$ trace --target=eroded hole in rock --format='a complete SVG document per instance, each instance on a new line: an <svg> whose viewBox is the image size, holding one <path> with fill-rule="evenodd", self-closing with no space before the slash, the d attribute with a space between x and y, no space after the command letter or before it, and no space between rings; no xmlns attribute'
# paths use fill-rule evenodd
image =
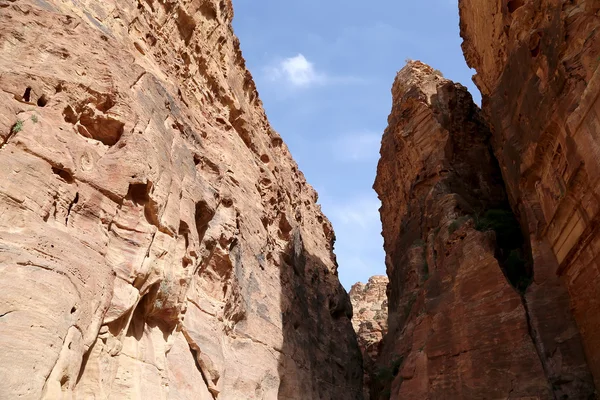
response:
<svg viewBox="0 0 600 400"><path fill-rule="evenodd" d="M225 208L229 208L233 206L233 200L229 198L224 198L221 203Z"/></svg>
<svg viewBox="0 0 600 400"><path fill-rule="evenodd" d="M63 115L65 122L71 123L72 124L76 124L78 120L78 116L74 109L69 105L68 104L63 111Z"/></svg>
<svg viewBox="0 0 600 400"><path fill-rule="evenodd" d="M189 235L190 231L189 227L187 223L183 221L180 221L180 225L178 231L178 235L183 236L185 240L185 247L188 248L189 246Z"/></svg>
<svg viewBox="0 0 600 400"><path fill-rule="evenodd" d="M151 198L150 193L152 192L153 184L149 180L147 183L142 183L130 184L126 198L139 206L144 207L144 215L148 223L160 228L159 219L159 213L158 206L155 201Z"/></svg>
<svg viewBox="0 0 600 400"><path fill-rule="evenodd" d="M45 107L47 105L48 101L48 99L46 95L44 93L37 101L37 105L40 107Z"/></svg>
<svg viewBox="0 0 600 400"><path fill-rule="evenodd" d="M91 139L97 140L108 146L114 146L120 139L124 130L124 123L110 116L102 114L97 114L89 107L83 111L79 120L80 124L85 128Z"/></svg>
<svg viewBox="0 0 600 400"><path fill-rule="evenodd" d="M74 179L71 173L57 167L52 167L52 172L57 175L61 178L66 182L70 184L74 182Z"/></svg>
<svg viewBox="0 0 600 400"><path fill-rule="evenodd" d="M206 19L213 20L217 18L217 12L216 10L210 2L203 2L199 8L199 10Z"/></svg>
<svg viewBox="0 0 600 400"><path fill-rule="evenodd" d="M140 341L147 332L153 328L158 328L167 338L171 333L174 328L176 321L170 313L174 310L168 308L169 287L168 282L164 281L158 282L152 286L139 302L133 313L126 335Z"/></svg>
<svg viewBox="0 0 600 400"><path fill-rule="evenodd" d="M32 88L31 87L27 87L23 95L22 100L27 103L30 102L31 96L31 92Z"/></svg>
<svg viewBox="0 0 600 400"><path fill-rule="evenodd" d="M524 5L524 0L510 0L507 4L508 10L511 14L512 13L522 6Z"/></svg>
<svg viewBox="0 0 600 400"><path fill-rule="evenodd" d="M108 94L104 94L99 96L99 98L96 103L96 109L104 113L105 113L115 106L116 104L115 100L114 100L112 95Z"/></svg>
<svg viewBox="0 0 600 400"><path fill-rule="evenodd" d="M189 15L185 11L181 6L177 10L177 18L178 22L177 27L181 36L184 41L186 45L190 43L191 38L196 27L196 23L194 19Z"/></svg>
<svg viewBox="0 0 600 400"><path fill-rule="evenodd" d="M215 211L211 209L205 201L201 201L196 204L195 213L195 220L197 232L198 234L199 242L202 243L210 222L213 218L215 214Z"/></svg>
<svg viewBox="0 0 600 400"><path fill-rule="evenodd" d="M531 36L529 45L531 56L535 58L539 55L541 43L541 33L538 32Z"/></svg>
<svg viewBox="0 0 600 400"><path fill-rule="evenodd" d="M128 192L126 198L133 202L137 205L144 206L149 203L149 183L140 183L138 184L130 184Z"/></svg>

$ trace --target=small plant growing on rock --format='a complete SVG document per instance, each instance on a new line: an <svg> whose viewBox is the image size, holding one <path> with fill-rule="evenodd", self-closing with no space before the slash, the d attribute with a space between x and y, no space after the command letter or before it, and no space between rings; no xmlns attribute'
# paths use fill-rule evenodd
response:
<svg viewBox="0 0 600 400"><path fill-rule="evenodd" d="M462 216L455 220L450 224L448 228L449 234L453 233L457 230L466 222L470 219L471 219L471 216L467 215L466 216Z"/></svg>
<svg viewBox="0 0 600 400"><path fill-rule="evenodd" d="M38 119L37 115L33 115L32 114L31 119L33 123L38 123Z"/></svg>
<svg viewBox="0 0 600 400"><path fill-rule="evenodd" d="M12 134L15 134L21 131L22 131L23 127L23 121L21 120L17 120L17 121L14 126L13 126L11 130Z"/></svg>

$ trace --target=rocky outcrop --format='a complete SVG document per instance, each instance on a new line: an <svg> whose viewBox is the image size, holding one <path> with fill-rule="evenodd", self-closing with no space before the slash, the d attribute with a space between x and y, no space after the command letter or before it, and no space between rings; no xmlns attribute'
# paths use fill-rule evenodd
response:
<svg viewBox="0 0 600 400"><path fill-rule="evenodd" d="M0 0L0 242L0 376L0 398L45 399L73 398L214 399L362 399L362 374L359 349L351 326L352 306L337 278L332 227L316 204L317 196L297 168L280 136L270 128L231 27L233 12L230 0L110 0L106 1Z"/></svg>
<svg viewBox="0 0 600 400"><path fill-rule="evenodd" d="M600 206L600 142L598 138L600 131L600 72L598 68L600 52L600 3L593 1L558 1L554 0L481 2L470 0L460 0L462 45L468 64L478 72L474 79L483 95L483 110L494 132L492 145L501 167L512 207L518 213L522 228L533 254L533 283L525 295L530 312L531 324L547 375L559 388L554 392L558 395L569 395L575 382L589 382L578 343L581 336L588 363L595 380L596 386L600 387L600 269L598 258Z"/></svg>
<svg viewBox="0 0 600 400"><path fill-rule="evenodd" d="M392 90L393 106L383 138L375 188L382 202L381 214L389 287L389 332L385 339L372 387L373 398L431 399L536 398L587 398L593 391L576 327L562 298L550 294L545 299L545 315L552 313L557 320L547 331L540 331L539 298L530 296L534 264L539 261L537 251L522 234L518 219L513 213L505 191L501 170L490 146L491 133L481 113L464 87L446 80L429 67L419 62L411 62L398 74ZM550 336L557 344L552 348L545 347Z"/></svg>
<svg viewBox="0 0 600 400"><path fill-rule="evenodd" d="M358 337L358 342L362 353L363 361L364 375L365 399L369 398L370 379L374 372L374 365L379 355L380 347L383 338L387 331L387 323L388 313L386 288L389 280L386 276L374 276L369 279L368 284L358 283L354 284L349 293L354 312L352 322L355 331Z"/></svg>

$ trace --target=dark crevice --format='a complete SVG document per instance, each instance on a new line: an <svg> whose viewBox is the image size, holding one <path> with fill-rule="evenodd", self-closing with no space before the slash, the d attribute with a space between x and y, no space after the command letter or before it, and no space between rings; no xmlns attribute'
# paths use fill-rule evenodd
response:
<svg viewBox="0 0 600 400"><path fill-rule="evenodd" d="M522 6L524 5L524 0L509 0L507 4L508 10L511 14L512 13Z"/></svg>
<svg viewBox="0 0 600 400"><path fill-rule="evenodd" d="M555 386L553 382L551 370L550 372L548 364L544 351L544 345L538 341L537 334L532 324L531 319L531 314L528 306L526 297L521 295L522 304L524 308L526 318L528 333L531 339L541 364L544 371L544 374L551 388L553 389L552 392L554 399L558 400L558 399L554 390Z"/></svg>
<svg viewBox="0 0 600 400"><path fill-rule="evenodd" d="M215 214L215 210L211 209L205 201L201 201L196 204L195 215L195 220L199 243L202 243L210 222L213 218Z"/></svg>
<svg viewBox="0 0 600 400"><path fill-rule="evenodd" d="M496 243L495 256L499 263L506 278L513 287L518 290L520 294L524 294L527 288L531 283L533 279L533 262L530 247L526 242L522 233L520 224L516 217L508 205L502 209L491 209L475 217L475 228L480 231L494 231L496 236Z"/></svg>
<svg viewBox="0 0 600 400"><path fill-rule="evenodd" d="M158 212L158 206L154 200L150 196L153 186L152 182L148 181L147 183L142 183L130 184L129 187L128 192L125 198L131 201L136 205L144 208L144 215L148 223L157 227L162 232L171 235L171 233L167 231L160 224Z"/></svg>
<svg viewBox="0 0 600 400"><path fill-rule="evenodd" d="M57 167L52 167L52 172L60 177L61 179L70 184L72 184L74 181L72 174L65 170L61 169Z"/></svg>
<svg viewBox="0 0 600 400"><path fill-rule="evenodd" d="M75 197L68 207L67 214L65 220L65 225L68 226L69 219L72 209L74 206L74 205L78 203L79 199L79 193L76 193Z"/></svg>
<svg viewBox="0 0 600 400"><path fill-rule="evenodd" d="M32 88L31 87L27 87L23 95L22 100L25 102L29 103L31 99L31 92Z"/></svg>
<svg viewBox="0 0 600 400"><path fill-rule="evenodd" d="M37 105L40 107L45 107L47 104L48 103L48 99L44 93L37 101Z"/></svg>

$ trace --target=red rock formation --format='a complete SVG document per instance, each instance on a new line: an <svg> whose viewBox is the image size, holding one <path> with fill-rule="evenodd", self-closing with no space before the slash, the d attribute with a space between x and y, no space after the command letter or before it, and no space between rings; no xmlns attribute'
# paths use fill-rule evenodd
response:
<svg viewBox="0 0 600 400"><path fill-rule="evenodd" d="M439 76L429 66L413 61L399 73L393 87L393 107L383 139L375 188L382 202L381 214L389 285L389 329L374 378L373 398L415 399L553 398L562 393L572 398L587 398L592 392L578 334L560 297L548 296L545 300L547 312L553 312L559 321L547 331L538 331L539 314L532 314L531 309L540 305L531 297L521 295L530 285L532 262L536 261L510 208L498 164L491 151L489 129L466 89ZM562 334L556 338L559 354L544 354L544 339L554 333ZM552 365L558 375L550 375L548 365ZM556 326L570 330L554 330Z"/></svg>
<svg viewBox="0 0 600 400"><path fill-rule="evenodd" d="M349 293L354 312L352 320L354 329L358 337L358 341L362 354L363 360L364 376L365 398L369 398L370 379L373 374L373 368L379 355L381 342L384 336L387 332L387 323L388 313L386 288L389 280L386 276L374 276L369 279L368 284L357 283L353 285Z"/></svg>
<svg viewBox="0 0 600 400"><path fill-rule="evenodd" d="M317 195L305 181L278 134L271 129L231 28L233 12L230 0L102 0L0 0L0 272L1 280L0 303L0 399L114 398L207 399L362 399L360 354L351 325L351 303L337 279L332 227L316 205Z"/></svg>
<svg viewBox="0 0 600 400"><path fill-rule="evenodd" d="M556 387L556 396L572 396L578 385L589 385L587 373L578 343L581 335L588 363L595 380L596 386L600 386L600 265L597 257L600 246L599 221L600 215L600 142L598 138L600 131L600 68L600 4L596 1L560 1L554 0L481 2L470 0L460 0L462 45L468 64L478 72L474 79L483 95L483 110L494 132L493 147L501 166L511 204L517 212L533 254L533 283L525 295L530 312L532 327L548 378ZM576 321L575 327L569 308Z"/></svg>

